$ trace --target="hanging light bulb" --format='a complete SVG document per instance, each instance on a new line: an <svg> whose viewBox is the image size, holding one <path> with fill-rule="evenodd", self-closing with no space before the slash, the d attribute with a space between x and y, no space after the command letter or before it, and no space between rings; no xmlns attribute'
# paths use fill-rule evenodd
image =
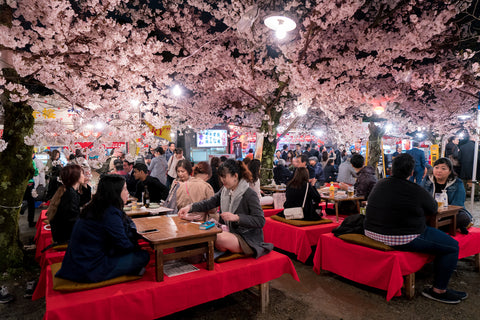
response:
<svg viewBox="0 0 480 320"><path fill-rule="evenodd" d="M291 19L285 16L279 15L272 15L265 18L264 23L267 27L275 31L276 31L276 36L278 39L282 39L286 37L287 32L294 30L296 27L296 23Z"/></svg>
<svg viewBox="0 0 480 320"><path fill-rule="evenodd" d="M181 96L182 92L182 88L178 85L175 85L172 89L172 93L173 95L178 97Z"/></svg>
<svg viewBox="0 0 480 320"><path fill-rule="evenodd" d="M287 34L287 32L283 30L277 30L275 34L278 39L280 39L280 40L285 38Z"/></svg>
<svg viewBox="0 0 480 320"><path fill-rule="evenodd" d="M385 110L383 106L377 106L375 107L374 108L374 112L378 115L382 114Z"/></svg>

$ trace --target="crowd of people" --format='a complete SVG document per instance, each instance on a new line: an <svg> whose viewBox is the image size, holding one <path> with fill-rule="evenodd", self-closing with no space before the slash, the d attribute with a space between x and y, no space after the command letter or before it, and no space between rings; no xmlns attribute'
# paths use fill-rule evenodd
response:
<svg viewBox="0 0 480 320"><path fill-rule="evenodd" d="M45 188L45 200L49 201L47 217L51 227L54 244L69 243L62 267L57 276L80 282L96 282L127 274L142 274L150 256L137 246L138 235L133 222L123 210L129 196L141 201L147 189L151 200L170 208L182 219L200 221L214 220L224 231L218 235L214 246L220 253L228 251L258 258L273 249L272 244L263 242L263 226L265 222L262 206L273 204L273 198L263 193L260 188L261 162L253 156L253 150L242 160L212 157L210 163L203 161L194 165L183 156L183 150L171 143L148 150L146 154L135 159L115 148L103 166L95 171L100 177L95 193L89 184L93 172L80 150L69 156L68 165L61 164L59 151L53 150L43 171L46 177L31 179L24 197L29 201L36 181L41 181ZM449 139L446 156L435 161L431 171L427 170L424 154L414 142L413 149L403 153L399 147L393 155L392 177L378 181L373 167L365 165L365 158L360 154L314 145L295 145L295 150L289 150L287 145L276 151L273 172L275 184L286 185L284 208L303 207L303 220L318 220L322 218L318 188L336 181L340 189L349 190L353 186L356 195L364 197L366 206L365 235L401 250L435 253L438 257L434 285L423 295L439 301L455 304L466 297L464 293L447 289L448 280L456 264L455 251L458 258L458 244L426 226L424 217L436 212L435 194L447 192L448 204L462 206L457 218L457 226L462 233L468 233L467 229L472 223L472 216L464 207L466 194L464 181L456 177L465 170L468 142L458 146L456 139ZM353 202L340 202L339 213L352 213ZM33 215L29 202L28 225L34 226ZM435 240L445 247L434 249L428 244ZM33 154L33 163L36 169L35 178L40 174Z"/></svg>

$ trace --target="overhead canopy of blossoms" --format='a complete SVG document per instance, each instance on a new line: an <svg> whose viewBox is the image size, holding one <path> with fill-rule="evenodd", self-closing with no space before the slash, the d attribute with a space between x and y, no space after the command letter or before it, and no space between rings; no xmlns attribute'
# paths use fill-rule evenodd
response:
<svg viewBox="0 0 480 320"><path fill-rule="evenodd" d="M374 117L374 107L384 109L382 117L395 125L401 134L414 131L420 126L438 133L449 132L458 125L455 117L476 110L476 92L480 89L479 40L473 1L362 1L358 0L276 1L241 1L187 0L183 1L105 0L68 1L0 0L4 7L13 8L11 25L0 25L0 44L12 59L2 61L15 69L22 79L34 79L55 94L45 99L55 101L70 112L69 122L46 118L36 124L34 135L25 139L29 143L68 143L92 139L97 145L109 140L126 141L138 138L148 130L145 121L158 128L167 123L179 131L188 127L198 130L210 128L217 123L226 122L256 129L266 120L270 126L267 136L275 137L277 132L273 118L273 112L282 112L279 125L285 129L292 125L306 131L321 129L332 139L340 140L366 134L355 129L366 118ZM265 16L279 11L295 19L297 28L280 41L263 23ZM0 78L0 90L9 90L15 100L27 99L37 112L45 114L45 106L37 102L44 98L27 92L21 83L13 85ZM104 123L101 129L88 129L95 121ZM183 95L175 96L171 91L177 84Z"/></svg>

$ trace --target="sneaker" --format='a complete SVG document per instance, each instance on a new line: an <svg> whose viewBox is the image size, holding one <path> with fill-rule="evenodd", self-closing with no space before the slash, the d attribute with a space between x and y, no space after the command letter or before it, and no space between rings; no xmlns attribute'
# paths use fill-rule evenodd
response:
<svg viewBox="0 0 480 320"><path fill-rule="evenodd" d="M422 295L430 299L440 302L450 304L457 304L461 302L460 298L456 295L448 291L447 291L443 293L438 293L434 292L432 287L423 290Z"/></svg>
<svg viewBox="0 0 480 320"><path fill-rule="evenodd" d="M24 298L31 298L35 290L36 285L36 281L31 281L26 283L26 288L24 296Z"/></svg>
<svg viewBox="0 0 480 320"><path fill-rule="evenodd" d="M0 302L1 304L5 304L10 302L14 300L14 296L10 294L9 294L8 290L6 286L2 286L0 290Z"/></svg>
<svg viewBox="0 0 480 320"><path fill-rule="evenodd" d="M454 295L455 295L461 300L466 300L464 299L468 298L468 293L460 291L458 291L451 289L447 289L447 292L449 292Z"/></svg>

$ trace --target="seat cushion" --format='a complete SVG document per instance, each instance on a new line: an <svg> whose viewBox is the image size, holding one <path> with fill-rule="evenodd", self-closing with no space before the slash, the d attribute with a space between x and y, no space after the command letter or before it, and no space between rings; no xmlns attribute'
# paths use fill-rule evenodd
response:
<svg viewBox="0 0 480 320"><path fill-rule="evenodd" d="M302 226L309 226L322 224L331 223L333 222L329 219L322 219L315 221L294 220L292 220L286 219L277 215L272 215L274 216L269 217L274 220L292 225L301 227Z"/></svg>
<svg viewBox="0 0 480 320"><path fill-rule="evenodd" d="M337 237L347 242L352 243L379 250L384 251L391 251L395 250L391 247L383 243L370 238L366 236L361 234L350 233L348 234L343 234Z"/></svg>
<svg viewBox="0 0 480 320"><path fill-rule="evenodd" d="M107 286L130 281L136 280L141 278L141 276L135 275L126 275L107 280L101 282L93 283L81 283L57 277L54 275L61 269L61 263L51 264L51 269L53 280L53 289L59 291L70 292L86 290Z"/></svg>

